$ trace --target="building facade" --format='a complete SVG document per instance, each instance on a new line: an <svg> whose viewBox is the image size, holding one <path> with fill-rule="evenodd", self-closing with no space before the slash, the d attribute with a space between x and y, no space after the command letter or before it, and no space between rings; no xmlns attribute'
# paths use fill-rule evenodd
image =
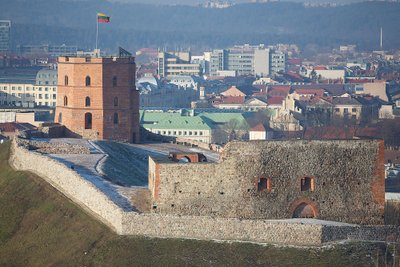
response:
<svg viewBox="0 0 400 267"><path fill-rule="evenodd" d="M190 52L158 52L158 74L160 77L171 78L181 75L188 75L186 76L196 75L198 76L202 74L202 69L200 64L195 63L191 63L191 56Z"/></svg>
<svg viewBox="0 0 400 267"><path fill-rule="evenodd" d="M3 81L0 85L0 106L23 107L32 107L36 106L43 107L56 107L57 87L57 69L53 67L49 67L38 71L34 80L20 80L20 81L11 79Z"/></svg>
<svg viewBox="0 0 400 267"><path fill-rule="evenodd" d="M64 125L67 129L67 135L99 140L114 140L130 142L139 142L139 93L136 89L135 84L135 73L136 67L134 58L92 58L78 57L74 58L64 57L60 57L58 69L58 85L57 104L55 118L56 122Z"/></svg>
<svg viewBox="0 0 400 267"><path fill-rule="evenodd" d="M77 46L68 46L64 44L65 45L19 45L15 48L19 54L28 55L46 55L54 57L61 56L73 56L77 55L78 50Z"/></svg>
<svg viewBox="0 0 400 267"><path fill-rule="evenodd" d="M10 50L11 48L11 21L7 20L0 20L0 52L5 52Z"/></svg>
<svg viewBox="0 0 400 267"><path fill-rule="evenodd" d="M286 54L282 52L272 50L268 47L262 45L256 46L244 45L242 46L237 46L227 49L217 49L212 51L210 61L210 76L218 76L220 71L234 71L239 75L254 75L262 77L268 76L272 73L281 71L286 72Z"/></svg>

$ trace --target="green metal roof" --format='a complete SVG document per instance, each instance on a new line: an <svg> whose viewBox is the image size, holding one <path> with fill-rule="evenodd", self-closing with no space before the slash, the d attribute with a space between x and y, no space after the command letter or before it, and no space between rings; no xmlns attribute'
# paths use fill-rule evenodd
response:
<svg viewBox="0 0 400 267"><path fill-rule="evenodd" d="M197 114L191 117L190 112L183 112L187 115L183 115L179 112L160 112L140 110L140 123L144 128L157 129L166 129L199 130L207 130L214 129L218 127L222 124L227 123L232 120L236 120L240 123L244 123L244 125L248 125L244 116L244 114L240 113L216 112L205 112Z"/></svg>

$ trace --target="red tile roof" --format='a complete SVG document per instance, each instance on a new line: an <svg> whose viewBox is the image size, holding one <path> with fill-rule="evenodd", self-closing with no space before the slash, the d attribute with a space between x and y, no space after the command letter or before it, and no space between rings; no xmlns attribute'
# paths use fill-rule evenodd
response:
<svg viewBox="0 0 400 267"><path fill-rule="evenodd" d="M272 85L268 90L268 95L272 97L276 96L280 96L285 97L289 94L291 87L292 86L280 85Z"/></svg>
<svg viewBox="0 0 400 267"><path fill-rule="evenodd" d="M221 104L244 104L245 100L245 97L241 96L227 96L229 97L224 97Z"/></svg>
<svg viewBox="0 0 400 267"><path fill-rule="evenodd" d="M3 132L8 133L12 133L23 130L31 130L36 128L36 127L28 123L23 123L10 122L6 123L0 123L0 131Z"/></svg>
<svg viewBox="0 0 400 267"><path fill-rule="evenodd" d="M309 127L305 130L304 135L304 139L310 140L311 139L321 139L325 140L325 139L329 140L340 139L352 139L355 137L375 138L379 137L379 134L377 128L347 128L331 126L324 127Z"/></svg>
<svg viewBox="0 0 400 267"><path fill-rule="evenodd" d="M255 127L254 127L250 129L250 131L261 132L265 132L266 130L262 123L257 124Z"/></svg>
<svg viewBox="0 0 400 267"><path fill-rule="evenodd" d="M277 97L269 97L267 100L267 104L270 105L282 105L283 99L286 97L275 96Z"/></svg>
<svg viewBox="0 0 400 267"><path fill-rule="evenodd" d="M315 65L314 70L327 70L327 67L325 66L316 66Z"/></svg>

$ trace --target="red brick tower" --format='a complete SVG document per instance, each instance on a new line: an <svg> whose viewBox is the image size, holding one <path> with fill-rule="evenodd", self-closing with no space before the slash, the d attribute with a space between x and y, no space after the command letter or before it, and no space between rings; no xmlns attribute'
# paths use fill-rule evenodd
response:
<svg viewBox="0 0 400 267"><path fill-rule="evenodd" d="M58 88L55 121L64 125L67 129L67 136L99 140L112 140L132 142L139 142L139 94L135 86L135 74L136 68L134 58L102 58L80 57L60 57L58 67Z"/></svg>

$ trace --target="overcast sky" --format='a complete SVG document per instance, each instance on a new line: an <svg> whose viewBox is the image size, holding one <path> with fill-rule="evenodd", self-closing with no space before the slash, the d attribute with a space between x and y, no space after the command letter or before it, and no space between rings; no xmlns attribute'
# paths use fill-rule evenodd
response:
<svg viewBox="0 0 400 267"><path fill-rule="evenodd" d="M208 1L209 0L110 0L108 1L117 2L115 1L122 2L138 3L159 4L184 4L191 5L195 4L204 3ZM323 3L338 3L343 4L357 2L361 2L364 0L279 0L281 1L302 2ZM236 3L241 3L252 2L252 0L231 0L231 2Z"/></svg>

